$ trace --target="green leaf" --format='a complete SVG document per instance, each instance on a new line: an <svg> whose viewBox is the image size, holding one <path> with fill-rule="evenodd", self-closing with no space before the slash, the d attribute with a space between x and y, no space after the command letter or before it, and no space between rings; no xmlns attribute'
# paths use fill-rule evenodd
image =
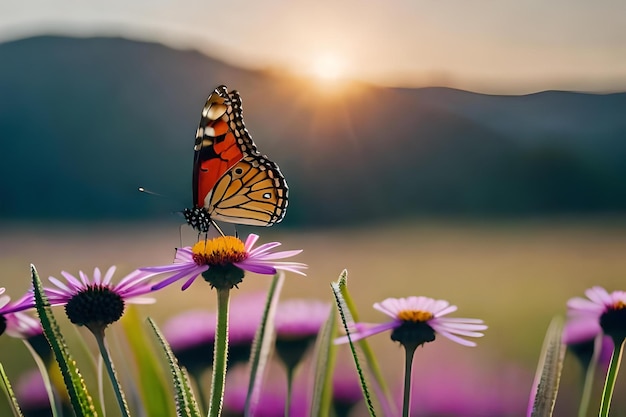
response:
<svg viewBox="0 0 626 417"><path fill-rule="evenodd" d="M141 397L144 411L147 416L156 416L164 414L171 415L174 413L174 404L169 391L167 380L156 352L152 349L153 341L146 332L143 324L138 314L136 308L127 308L121 320L121 325L129 345L133 362L137 368L139 393Z"/></svg>
<svg viewBox="0 0 626 417"><path fill-rule="evenodd" d="M562 342L563 320L556 316L551 322L545 337L536 373L532 391L534 395L531 417L548 417L552 416L553 411L558 391L565 353L566 347Z"/></svg>
<svg viewBox="0 0 626 417"><path fill-rule="evenodd" d="M7 376L5 372L4 368L0 362L0 376L2 380L3 384L3 390L5 393L9 402L14 417L23 417L23 415L20 408Z"/></svg>
<svg viewBox="0 0 626 417"><path fill-rule="evenodd" d="M49 302L43 290L41 282L35 267L31 264L31 271L36 307L43 329L44 334L48 340L60 369L70 398L70 402L76 416L81 417L94 417L98 415L83 378L74 360L69 353L67 346L61 333L58 325L52 313Z"/></svg>
<svg viewBox="0 0 626 417"><path fill-rule="evenodd" d="M273 279L270 288L268 292L267 299L261 323L256 333L251 352L251 356L250 360L251 368L249 384L244 412L245 417L251 416L251 411L252 407L257 401L264 373L264 370L271 353L274 342L275 330L273 323L278 301L285 277L284 273L281 270Z"/></svg>
<svg viewBox="0 0 626 417"><path fill-rule="evenodd" d="M330 410L333 391L333 384L332 380L337 348L333 341L337 331L337 319L336 310L332 309L327 320L321 330L316 341L315 356L315 370L313 390L311 401L310 416L327 416L331 414Z"/></svg>
<svg viewBox="0 0 626 417"><path fill-rule="evenodd" d="M348 337L350 349L356 366L363 393L367 406L370 417L375 417L375 412L365 378L354 344L350 337L350 328L354 322L353 317L346 303L346 300L343 294L347 292L347 270L343 270L338 281L330 284L333 292L340 316L344 329Z"/></svg>
<svg viewBox="0 0 626 417"><path fill-rule="evenodd" d="M192 390L188 376L180 366L174 354L157 325L152 319L148 318L148 322L153 330L165 354L173 376L173 380L176 396L175 394L176 414L179 417L200 417L200 412ZM161 413L155 414L160 415Z"/></svg>
<svg viewBox="0 0 626 417"><path fill-rule="evenodd" d="M372 382L377 399L380 404L385 416L395 416L399 414L391 393L385 381L376 357L366 338L357 342L364 357L368 368L373 380ZM359 321L358 311L348 291L347 284L347 270L344 270L340 276L336 284L340 290L340 294L343 300L343 304L347 311L346 316L350 317L349 324Z"/></svg>

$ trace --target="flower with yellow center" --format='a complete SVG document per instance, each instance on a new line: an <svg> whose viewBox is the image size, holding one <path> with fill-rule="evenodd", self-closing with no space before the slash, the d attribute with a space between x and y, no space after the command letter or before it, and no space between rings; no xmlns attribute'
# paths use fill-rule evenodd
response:
<svg viewBox="0 0 626 417"><path fill-rule="evenodd" d="M173 264L162 266L141 268L142 271L147 272L149 277L163 274L167 276L151 288L157 290L180 280L185 280L181 290L187 289L200 274L212 287L221 288L231 288L236 286L242 281L245 271L269 275L274 275L279 269L305 275L303 270L307 268L305 264L294 262L282 262L277 260L295 256L302 250L272 252L273 248L282 245L278 242L272 242L253 248L260 236L250 233L245 243L236 237L224 236L197 242L193 247L184 247L177 250L176 257Z"/></svg>
<svg viewBox="0 0 626 417"><path fill-rule="evenodd" d="M611 293L601 287L597 286L584 291L588 299L577 297L571 299L567 302L569 325L574 326L580 329L586 329L589 334L597 334L603 332L615 340L624 340L626 337L626 291L615 291Z"/></svg>
<svg viewBox="0 0 626 417"><path fill-rule="evenodd" d="M355 341L389 330L393 331L390 338L403 344L409 343L419 345L436 340L434 335L439 334L457 343L467 346L476 346L475 342L467 340L461 337L482 337L483 333L479 332L488 328L482 320L465 318L450 318L445 316L457 310L457 307L444 300L436 300L428 297L418 296L403 298L389 298L379 303L374 303L374 308L391 317L391 321L376 325L372 325L365 323L355 323L353 332L350 332L350 340ZM335 344L348 343L348 335L335 340Z"/></svg>
<svg viewBox="0 0 626 417"><path fill-rule="evenodd" d="M425 322L433 318L433 313L425 311L405 310L401 310L403 311L398 312L397 316L399 320L410 322Z"/></svg>
<svg viewBox="0 0 626 417"><path fill-rule="evenodd" d="M223 265L243 261L247 256L244 243L236 237L230 236L221 236L214 239L199 241L192 248L193 258L197 265Z"/></svg>

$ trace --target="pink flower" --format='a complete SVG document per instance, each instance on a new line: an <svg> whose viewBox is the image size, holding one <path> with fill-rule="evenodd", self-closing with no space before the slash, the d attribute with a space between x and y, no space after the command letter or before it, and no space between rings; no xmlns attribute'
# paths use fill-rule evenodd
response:
<svg viewBox="0 0 626 417"><path fill-rule="evenodd" d="M222 236L212 239L200 241L192 247L184 247L177 250L176 257L173 264L163 266L142 268L139 270L148 272L149 276L166 274L167 278L152 287L155 291L180 280L185 280L181 290L187 289L200 274L214 287L225 287L232 288L242 281L245 271L262 274L273 275L279 270L290 271L298 274L305 275L302 271L308 267L304 264L295 262L280 262L276 260L292 257L302 252L297 250L275 252L271 250L282 244L278 242L266 243L254 249L254 245L260 236L251 233L244 243L234 236Z"/></svg>
<svg viewBox="0 0 626 417"><path fill-rule="evenodd" d="M477 344L462 337L482 337L483 333L478 332L488 328L481 319L457 318L450 318L445 316L457 310L457 307L444 300L437 300L422 296L404 298L389 298L379 303L374 303L374 308L391 317L391 321L376 325L372 325L364 323L355 323L355 332L350 332L350 337L353 342L388 330L392 331L392 340L404 343L408 341L419 345L435 340L435 334L439 334L459 344L473 347ZM348 343L348 336L337 338L335 344Z"/></svg>
<svg viewBox="0 0 626 417"><path fill-rule="evenodd" d="M607 335L617 340L623 340L626 336L626 291L616 291L609 293L602 287L596 286L585 291L586 298L576 297L571 299L567 302L568 310L568 318L570 322L570 326L574 326L578 331L591 336L598 334L602 331Z"/></svg>
<svg viewBox="0 0 626 417"><path fill-rule="evenodd" d="M31 292L25 295L17 301L12 304L10 297L4 294L6 288L0 288L0 335L5 333L11 337L22 338L27 338L42 333L41 326L38 320L25 313L23 310L34 308L34 299Z"/></svg>

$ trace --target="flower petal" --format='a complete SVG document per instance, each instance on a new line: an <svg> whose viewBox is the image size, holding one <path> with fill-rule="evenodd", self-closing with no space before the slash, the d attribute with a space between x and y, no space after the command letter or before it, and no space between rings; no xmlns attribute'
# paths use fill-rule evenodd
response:
<svg viewBox="0 0 626 417"><path fill-rule="evenodd" d="M402 323L398 321L392 321L384 323L364 329L360 329L354 333L350 332L350 340L354 342L373 335L398 327ZM341 344L348 343L349 339L347 335L335 339L333 344Z"/></svg>

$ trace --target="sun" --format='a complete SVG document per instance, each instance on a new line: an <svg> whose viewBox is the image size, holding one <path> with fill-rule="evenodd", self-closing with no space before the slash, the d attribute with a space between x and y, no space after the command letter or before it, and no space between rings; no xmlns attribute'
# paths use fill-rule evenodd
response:
<svg viewBox="0 0 626 417"><path fill-rule="evenodd" d="M321 81L325 81L327 82L340 80L346 76L346 64L341 58L335 55L326 54L315 57L310 68L310 72L312 76Z"/></svg>

